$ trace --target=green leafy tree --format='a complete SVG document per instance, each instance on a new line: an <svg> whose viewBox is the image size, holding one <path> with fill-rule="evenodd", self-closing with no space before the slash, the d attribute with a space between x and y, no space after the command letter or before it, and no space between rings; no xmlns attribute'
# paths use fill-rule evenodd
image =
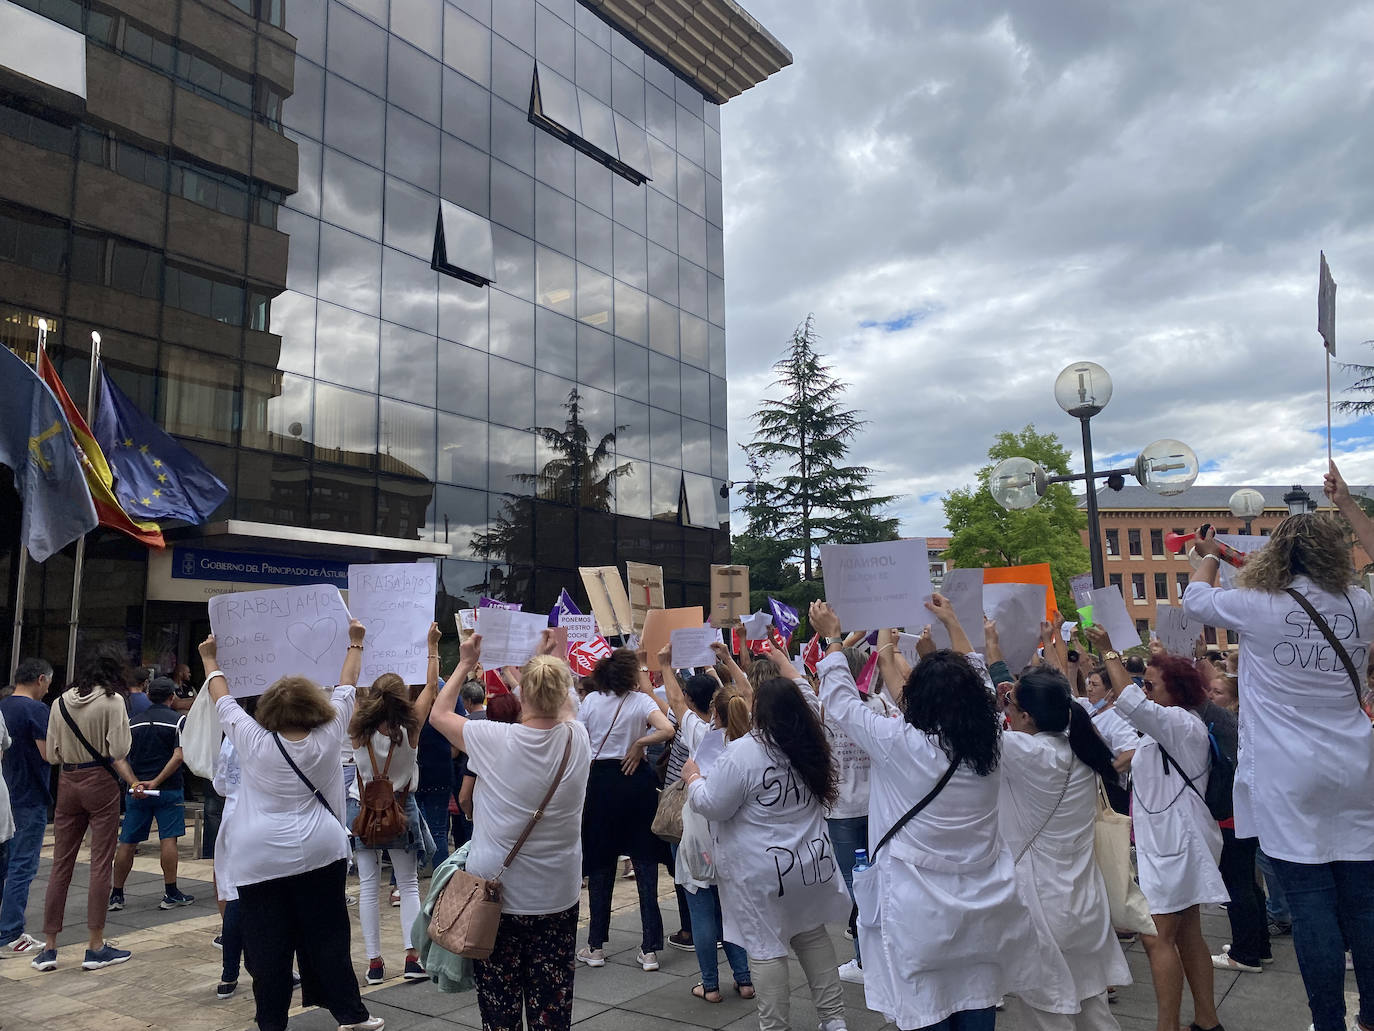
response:
<svg viewBox="0 0 1374 1031"><path fill-rule="evenodd" d="M1068 578L1090 569L1089 552L1080 535L1087 520L1068 484L1051 484L1039 502L1030 509L1009 512L998 505L987 488L993 465L1004 459L1021 455L1036 462L1051 476L1069 473L1070 453L1053 433L1040 435L1030 424L1019 432L1000 432L987 452L991 463L978 471L978 484L952 490L943 501L951 542L945 556L957 567L1001 567L1049 562L1058 608L1069 620L1077 617Z"/></svg>
<svg viewBox="0 0 1374 1031"><path fill-rule="evenodd" d="M773 366L783 397L763 400L754 416L756 431L754 440L744 446L755 478L745 487L749 534L757 541L776 542L780 562L800 560L800 582L814 582L816 550L821 543L856 543L896 538L898 521L881 513L896 497L871 495L872 468L847 464L849 449L865 423L856 410L843 407L844 384L835 377L817 349L813 315L796 329L784 356Z"/></svg>

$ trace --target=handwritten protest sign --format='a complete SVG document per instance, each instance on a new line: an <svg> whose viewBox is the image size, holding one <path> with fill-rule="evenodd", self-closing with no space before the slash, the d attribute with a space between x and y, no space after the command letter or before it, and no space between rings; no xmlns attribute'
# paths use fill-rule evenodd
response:
<svg viewBox="0 0 1374 1031"><path fill-rule="evenodd" d="M1092 573L1082 573L1069 578L1069 585L1076 607L1080 607L1084 605L1091 605L1091 593L1094 588Z"/></svg>
<svg viewBox="0 0 1374 1031"><path fill-rule="evenodd" d="M579 643L591 640L597 636L595 619L594 615L568 614L561 614L559 626L566 629L569 643Z"/></svg>
<svg viewBox="0 0 1374 1031"><path fill-rule="evenodd" d="M1181 606L1174 606L1164 602L1156 602L1156 632L1160 642L1169 654L1192 658L1194 645L1201 627L1188 621Z"/></svg>
<svg viewBox="0 0 1374 1031"><path fill-rule="evenodd" d="M1141 638L1127 609L1119 585L1109 585L1103 588L1096 588L1092 593L1093 621L1107 631L1114 650L1121 651L1140 646Z"/></svg>
<svg viewBox="0 0 1374 1031"><path fill-rule="evenodd" d="M458 613L458 629L461 631L475 631L476 627L476 609L461 609Z"/></svg>
<svg viewBox="0 0 1374 1031"><path fill-rule="evenodd" d="M711 645L721 640L718 629L707 626L703 627L673 629L670 633L671 653L671 661L674 669L680 669L713 666L716 660Z"/></svg>
<svg viewBox="0 0 1374 1031"><path fill-rule="evenodd" d="M983 569L953 569L946 571L940 593L951 602L954 611L974 650L982 652L984 646L984 606L983 602L984 574ZM950 637L943 624L931 613L927 612L927 622L931 625L932 637L938 648L949 648L951 644Z"/></svg>
<svg viewBox="0 0 1374 1031"><path fill-rule="evenodd" d="M636 562L626 561L627 592L629 599L632 619L635 629L642 630L645 614L651 609L660 609L665 608L663 571L661 566L651 565Z"/></svg>
<svg viewBox="0 0 1374 1031"><path fill-rule="evenodd" d="M1044 586L1037 584L994 583L983 585L983 605L987 616L996 622L998 640L1006 663L1013 672L1017 672L1030 661L1040 641L1039 625L1044 616Z"/></svg>
<svg viewBox="0 0 1374 1031"><path fill-rule="evenodd" d="M657 657L659 650L671 642L672 630L684 628L701 628L705 622L701 606L670 609L653 609L646 613L644 629L641 638L641 647L647 652L650 669L660 668Z"/></svg>
<svg viewBox="0 0 1374 1031"><path fill-rule="evenodd" d="M504 666L521 666L535 653L542 631L547 628L547 615L494 608L479 608L477 618L477 633L482 637L481 662L486 669L498 669Z"/></svg>
<svg viewBox="0 0 1374 1031"><path fill-rule="evenodd" d="M367 631L360 682L368 684L384 673L395 672L408 684L424 684L427 672L427 634L434 617L436 585L436 566L431 563L396 563L392 564L350 564L348 568L349 608L352 615L363 623Z"/></svg>
<svg viewBox="0 0 1374 1031"><path fill-rule="evenodd" d="M1267 543L1269 538L1259 535L1219 534L1215 539L1242 553L1248 555L1257 551ZM1235 576L1240 570L1226 562L1220 562L1218 585L1227 588L1233 587Z"/></svg>
<svg viewBox="0 0 1374 1031"><path fill-rule="evenodd" d="M822 545L820 549L827 599L835 609L845 630L869 630L890 627L921 627L930 621L930 614L924 606L932 595L926 542L923 538L853 545Z"/></svg>
<svg viewBox="0 0 1374 1031"><path fill-rule="evenodd" d="M301 675L323 686L336 684L347 652L349 613L337 588L331 585L307 585L213 596L208 604L211 627L218 645L218 661L233 697L248 697L260 694L279 678L290 675Z"/></svg>

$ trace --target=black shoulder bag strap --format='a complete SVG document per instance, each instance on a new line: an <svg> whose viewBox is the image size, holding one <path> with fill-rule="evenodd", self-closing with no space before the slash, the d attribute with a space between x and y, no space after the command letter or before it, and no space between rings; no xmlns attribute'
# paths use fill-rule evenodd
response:
<svg viewBox="0 0 1374 1031"><path fill-rule="evenodd" d="M941 778L929 792L897 821L889 829L874 848L870 857L870 862L876 859L878 853L887 842L936 798L948 783L960 762L957 757L950 765Z"/></svg>
<svg viewBox="0 0 1374 1031"><path fill-rule="evenodd" d="M1181 766L1164 747L1163 745L1156 742L1158 748L1161 755L1164 769L1166 773L1171 764L1184 779L1188 788L1190 788L1205 802L1205 795L1198 788L1192 779ZM1211 760L1211 745L1209 739L1209 765Z"/></svg>
<svg viewBox="0 0 1374 1031"><path fill-rule="evenodd" d="M279 735L274 732L272 736L286 762L308 789L312 792L314 796L337 822L339 818L328 801L292 759L284 747Z"/></svg>
<svg viewBox="0 0 1374 1031"><path fill-rule="evenodd" d="M1351 679L1355 692L1357 704L1362 706L1361 680L1352 660L1345 648L1321 615L1304 595L1290 587L1285 590L1293 599L1297 601L1337 654Z"/></svg>
<svg viewBox="0 0 1374 1031"><path fill-rule="evenodd" d="M124 786L123 780L114 767L112 761L99 750L95 748L85 736L70 713L63 697L59 696L58 701L59 710L65 721L79 742L88 752L114 779L121 790Z"/></svg>

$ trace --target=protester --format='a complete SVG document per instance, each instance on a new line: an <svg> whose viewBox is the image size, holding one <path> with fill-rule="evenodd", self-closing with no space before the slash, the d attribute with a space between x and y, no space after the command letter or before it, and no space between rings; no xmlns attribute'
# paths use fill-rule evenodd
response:
<svg viewBox="0 0 1374 1031"><path fill-rule="evenodd" d="M232 698L217 661L217 646L213 633L199 646L220 724L239 756L243 792L233 819L236 838L252 845L235 851L231 868L239 897L245 957L252 977L259 1031L286 1031L293 987L292 958L299 956L303 1005L326 1007L344 1031L380 1031L385 1021L369 1015L361 999L350 956L350 928L344 893L349 848L347 834L339 819L345 801L339 757L345 743L345 731L354 710L357 677L361 667L365 627L351 619L347 652L338 684L329 695L304 677L288 676L277 681L259 698L254 719Z"/></svg>
<svg viewBox="0 0 1374 1031"><path fill-rule="evenodd" d="M586 804L583 813L583 870L588 879L590 918L587 945L577 952L577 959L591 967L605 966L603 946L609 936L611 904L618 857L629 856L633 865L639 899L641 939L637 960L646 972L658 969L657 953L663 948L663 926L657 898L658 839L649 830L656 811L658 785L651 767L644 762L646 747L672 739L673 727L652 693L646 664L632 651L621 648L597 663L590 678L593 688L582 702L577 716L593 744Z"/></svg>
<svg viewBox="0 0 1374 1031"><path fill-rule="evenodd" d="M1211 753L1207 728L1197 713L1206 701L1206 683L1190 661L1177 656L1155 655L1147 665L1145 688L1133 684L1106 631L1095 625L1085 632L1102 654L1109 679L1117 693L1116 710L1143 735L1132 760L1133 825L1141 886L1158 934L1142 936L1154 981L1158 1029L1166 1031L1177 1029L1185 976L1194 1002L1194 1026L1200 1031L1221 1027L1216 1015L1212 955L1201 933L1200 904L1229 900L1218 866L1223 838L1204 801L1209 775Z"/></svg>
<svg viewBox="0 0 1374 1031"><path fill-rule="evenodd" d="M746 950L732 941L722 938L723 919L717 883L692 878L686 871L686 861L678 862L679 847L674 847L674 877L676 885L683 890L690 915L690 937L697 959L702 980L692 988L692 994L708 1003L720 1003L723 999L719 986L719 966L716 943L722 941L725 954L733 975L737 994L744 999L755 998ZM689 759L694 757L703 739L711 728L710 702L718 688L716 679L706 674L694 674L682 685L670 665L671 649L670 643L658 654L667 698L678 728L675 743L680 742Z"/></svg>
<svg viewBox="0 0 1374 1031"><path fill-rule="evenodd" d="M38 955L44 942L25 932L25 914L32 882L37 873L51 798L49 787L51 770L46 753L49 710L41 701L51 684L53 667L43 659L27 658L18 663L14 693L0 700L0 717L4 720L12 742L0 763L8 790L15 831L0 859L0 959Z"/></svg>
<svg viewBox="0 0 1374 1031"><path fill-rule="evenodd" d="M418 783L414 793L416 803L434 844L434 853L428 858L431 872L444 862L449 854L450 817L449 804L460 782L455 780L452 747L434 727L429 724L427 710L420 720L420 729L416 752ZM437 690L438 638L436 629L434 641L429 649L435 664L435 689L430 691L430 705Z"/></svg>
<svg viewBox="0 0 1374 1031"><path fill-rule="evenodd" d="M471 787L467 788L467 806L461 803L459 796L466 786L468 767L467 754L449 745L452 755L452 774L453 796L450 801L449 811L452 821L455 848L460 847L472 838L472 827L470 818L471 804ZM470 720L487 719L486 706L487 695L481 680L475 677L470 677L462 686L459 693L461 705L460 712Z"/></svg>
<svg viewBox="0 0 1374 1031"><path fill-rule="evenodd" d="M130 685L126 705L131 720L146 711L153 703L147 693L150 684L154 678L152 667L137 667L134 672L134 680Z"/></svg>
<svg viewBox="0 0 1374 1031"><path fill-rule="evenodd" d="M131 744L128 759L145 792L156 791L158 795L132 796L127 800L114 861L113 882L108 904L110 912L125 909L124 887L132 866L136 846L147 840L154 820L157 824L164 889L158 908L164 910L190 905L195 899L177 887L178 841L185 833L181 737L185 719L169 707L176 686L169 678L156 678L147 689L149 705L130 721Z"/></svg>
<svg viewBox="0 0 1374 1031"><path fill-rule="evenodd" d="M712 697L711 708L714 724L724 730L727 742L735 741L749 733L752 726L752 718L749 701L732 687L725 686L718 689Z"/></svg>
<svg viewBox="0 0 1374 1031"><path fill-rule="evenodd" d="M1059 672L1041 668L1023 673L1011 693L1006 711L1012 733L1002 736L1003 775L998 814L1002 835L1016 857L1016 875L1021 894L1042 937L1055 943L1072 978L1073 991L1057 1012L1028 1006L1026 1021L1029 1028L1113 1031L1119 1026L1108 1009L1108 988L1131 983L1132 978L1112 927L1105 884L1093 853L1099 779L1116 781L1112 751L1097 733L1087 712L1071 700L1069 682ZM1079 1012L1069 1015L1062 1011L1070 1006Z"/></svg>
<svg viewBox="0 0 1374 1031"><path fill-rule="evenodd" d="M8 790L4 780L0 777L0 862L7 855L9 842L14 836L15 828ZM0 716L0 763L2 763L4 754L9 751L13 744L2 716ZM0 886L3 886L3 879L0 879Z"/></svg>
<svg viewBox="0 0 1374 1031"><path fill-rule="evenodd" d="M440 635L437 623L432 623L428 632L428 665L426 685L412 705L405 682L395 673L383 673L360 695L347 730L359 776L347 799L348 827L355 827L367 786L381 777L390 780L397 804L406 817L402 833L385 841L365 842L353 837L359 880L359 915L369 962L366 978L367 984L380 984L385 978L385 966L381 954L379 900L382 850L388 852L399 892L401 929L405 956L403 977L407 980L427 979L412 942L412 928L420 908L417 868L424 848L420 811L414 793L419 783L417 749L422 723L427 721L435 697L439 674L437 649ZM447 797L442 828L446 842Z"/></svg>
<svg viewBox="0 0 1374 1031"><path fill-rule="evenodd" d="M242 770L232 741L227 736L222 739L213 774L213 789L224 798L224 805L214 853L214 875L218 906L221 917L221 933L215 942L222 951L221 978L216 990L217 999L224 1000L232 997L236 991L243 948L242 920L235 875L232 865L234 856L240 847L246 847L236 841L234 829L242 783ZM255 712L257 697L241 699L241 705L251 717Z"/></svg>
<svg viewBox="0 0 1374 1031"><path fill-rule="evenodd" d="M1292 916L1292 933L1316 1031L1345 1029L1344 950L1349 947L1361 996L1359 1018L1362 1027L1374 1027L1374 833L1374 739L1359 693L1374 631L1374 600L1353 582L1349 544L1340 525L1327 515L1305 514L1287 517L1237 573L1233 591L1210 586L1218 571L1217 545L1210 532L1195 542L1201 561L1183 597L1187 618L1239 632L1239 698L1244 710L1234 791L1236 834L1256 837L1281 885ZM1366 547L1374 546L1374 525L1354 501L1334 463L1326 477L1326 493ZM1329 628L1340 646L1330 643L1321 626ZM1318 614L1311 617L1299 597ZM1355 670L1352 678L1342 652Z"/></svg>
<svg viewBox="0 0 1374 1031"><path fill-rule="evenodd" d="M998 834L1001 721L993 695L964 653L973 651L948 602L938 596L929 607L947 628L955 650L933 651L911 671L905 682L888 685L904 719L883 719L860 702L839 647L840 621L828 603L812 603L809 621L828 648L818 667L825 709L871 757L869 832L871 869L855 879L867 1003L903 1031L934 1027L956 1031L992 1031L997 1003L1008 992L1039 999L1056 985L1043 985L1044 972L1037 960L1039 944L1028 912L1017 891L1013 857ZM1069 991L1068 971L1060 969L1057 981L1061 994Z"/></svg>
<svg viewBox="0 0 1374 1031"><path fill-rule="evenodd" d="M430 722L456 747L466 752L481 773L474 797L473 833L465 869L477 877L502 878L503 906L492 956L474 962L478 1006L486 1031L521 1031L523 1014L531 1028L565 1031L571 1027L577 922L581 884L581 828L591 752L587 731L566 710L572 675L565 662L551 654L556 645L551 632L543 634L539 653L521 669L524 716L518 724L470 720L455 711L460 687L480 660L481 636L473 635L461 645L459 662L431 709ZM513 860L508 856L538 812L542 812Z"/></svg>
<svg viewBox="0 0 1374 1031"><path fill-rule="evenodd" d="M1104 670L1092 671L1086 679L1087 696L1079 701L1084 703L1095 729L1113 752L1116 777L1103 777L1103 784L1112 808L1121 813L1129 813L1128 774L1140 734L1115 710L1116 692L1105 676Z"/></svg>
<svg viewBox="0 0 1374 1031"><path fill-rule="evenodd" d="M769 665L783 673L754 684L754 731L729 744L704 777L693 759L684 764L683 774L692 808L712 822L725 940L744 946L754 983L760 1031L782 1031L789 1027L791 989L787 961L789 949L802 966L820 1022L820 1031L842 1031L847 1027L837 960L825 923L846 920L852 905L838 870L824 822L824 807L835 802L835 773L810 686L781 652L771 651Z"/></svg>
<svg viewBox="0 0 1374 1031"><path fill-rule="evenodd" d="M87 919L90 935L82 969L95 969L128 961L131 952L116 948L103 939L119 821L121 782L129 784L132 798L143 799L143 786L125 759L130 747L129 723L122 693L131 677L126 660L115 648L106 646L80 668L71 688L58 697L45 748L49 763L62 766L54 819L53 861L46 892L44 910L45 947L32 962L33 968L48 972L57 968L57 937L63 926L66 901L79 849L89 827L91 834Z"/></svg>

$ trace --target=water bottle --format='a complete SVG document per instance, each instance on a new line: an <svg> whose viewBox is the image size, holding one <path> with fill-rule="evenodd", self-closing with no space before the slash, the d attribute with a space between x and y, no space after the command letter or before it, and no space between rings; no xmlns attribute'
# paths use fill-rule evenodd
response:
<svg viewBox="0 0 1374 1031"><path fill-rule="evenodd" d="M866 849L855 849L855 859L852 872L857 873L869 869L870 865Z"/></svg>

